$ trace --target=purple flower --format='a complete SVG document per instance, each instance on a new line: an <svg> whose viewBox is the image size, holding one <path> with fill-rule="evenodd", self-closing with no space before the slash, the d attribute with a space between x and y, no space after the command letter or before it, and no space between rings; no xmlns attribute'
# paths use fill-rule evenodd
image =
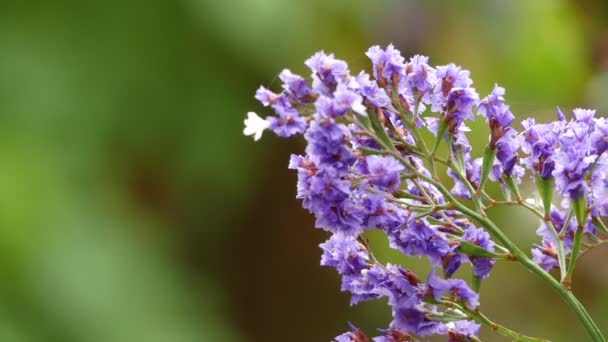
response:
<svg viewBox="0 0 608 342"><path fill-rule="evenodd" d="M373 75L381 84L386 85L387 82L392 82L397 83L404 74L405 68L404 59L398 50L394 48L393 44L389 44L384 51L379 45L372 46L366 53L372 62L373 66Z"/></svg>
<svg viewBox="0 0 608 342"><path fill-rule="evenodd" d="M375 342L406 342L411 340L411 336L405 332L395 329L387 329L385 330L381 330L379 331L385 335L383 336L379 336L372 339Z"/></svg>
<svg viewBox="0 0 608 342"><path fill-rule="evenodd" d="M356 203L351 199L347 199L337 203L330 204L325 202L326 206L318 207L316 213L316 226L334 233L340 232L346 235L355 236L361 233L363 229L362 224L364 216L361 206Z"/></svg>
<svg viewBox="0 0 608 342"><path fill-rule="evenodd" d="M576 107L573 111L573 116L575 120L575 121L589 124L593 118L596 112L596 110L577 108Z"/></svg>
<svg viewBox="0 0 608 342"><path fill-rule="evenodd" d="M444 256L453 251L454 248L450 246L441 233L434 230L425 220L419 219L411 219L407 224L407 229L396 229L387 233L389 239L389 243L391 247L399 250L406 255L411 256L427 256L434 265L440 264Z"/></svg>
<svg viewBox="0 0 608 342"><path fill-rule="evenodd" d="M366 169L369 182L374 185L383 190L390 191L396 191L400 185L400 173L405 168L396 159L390 156L379 156L373 155L366 158Z"/></svg>
<svg viewBox="0 0 608 342"><path fill-rule="evenodd" d="M356 327L349 323L349 324L351 331L349 332L344 333L336 337L334 341L337 342L369 342L369 340L365 334L361 329Z"/></svg>
<svg viewBox="0 0 608 342"><path fill-rule="evenodd" d="M391 101L384 89L380 88L376 82L371 80L368 74L363 71L356 77L357 87L360 93L368 103L377 108L387 107L391 102Z"/></svg>
<svg viewBox="0 0 608 342"><path fill-rule="evenodd" d="M470 72L468 70L464 70L460 67L453 64L442 66L438 66L436 69L437 84L434 89L432 101L432 111L437 112L441 112L444 108L447 102L447 96L453 88L468 88L473 83L469 76L470 76Z"/></svg>
<svg viewBox="0 0 608 342"><path fill-rule="evenodd" d="M442 257L442 264L444 272L444 277L451 277L460 267L462 263L468 260L465 255L453 252L451 252Z"/></svg>
<svg viewBox="0 0 608 342"><path fill-rule="evenodd" d="M437 82L436 74L434 69L428 65L428 57L415 54L405 66L405 77L401 79L399 86L399 92L407 96L410 96L417 100L427 104L431 103L431 93Z"/></svg>
<svg viewBox="0 0 608 342"><path fill-rule="evenodd" d="M316 172L309 180L304 180L302 187L302 192L299 185L299 196L303 197L303 206L316 215L316 227L324 229L333 233L340 232L346 235L350 235L355 236L361 232L363 220L365 216L364 209L356 195L352 193L349 182L341 178L339 172L332 168L326 168ZM300 173L298 177L303 177Z"/></svg>
<svg viewBox="0 0 608 342"><path fill-rule="evenodd" d="M335 337L334 341L337 342L350 342L354 341L354 337L352 332L347 332Z"/></svg>
<svg viewBox="0 0 608 342"><path fill-rule="evenodd" d="M608 150L608 121L603 117L594 119L594 127L593 131L590 136L592 148L596 154L600 155L601 154Z"/></svg>
<svg viewBox="0 0 608 342"><path fill-rule="evenodd" d="M390 283L391 275L387 268L374 264L371 268L362 270L361 274L344 275L342 281L341 290L351 292L351 297L350 304L353 305L363 301L389 296L393 293L385 286Z"/></svg>
<svg viewBox="0 0 608 342"><path fill-rule="evenodd" d="M292 73L289 69L284 69L279 75L279 77L283 83L283 88L286 93L290 95L294 100L299 102L305 100L311 96L311 90L306 80L300 76Z"/></svg>
<svg viewBox="0 0 608 342"><path fill-rule="evenodd" d="M514 115L509 111L509 106L504 104L504 99L505 89L495 84L492 93L480 101L477 108L478 113L486 118L486 120L492 129L495 126L502 127L506 127L510 125L514 119Z"/></svg>
<svg viewBox="0 0 608 342"><path fill-rule="evenodd" d="M347 63L341 60L335 59L333 54L328 55L321 51L317 53L307 60L305 62L312 72L311 76L313 80L312 85L313 91L327 96L330 96L339 84L345 83L349 73Z"/></svg>
<svg viewBox="0 0 608 342"><path fill-rule="evenodd" d="M490 235L485 231L470 224L465 231L465 233L462 239L478 246L490 252L494 252L494 242L490 240ZM482 279L487 278L495 262L495 260L491 258L477 257L470 257L470 259L473 264L473 274L477 277Z"/></svg>
<svg viewBox="0 0 608 342"><path fill-rule="evenodd" d="M273 92L262 86L260 86L256 92L255 97L262 105L267 106L273 105L277 98L279 98L279 95Z"/></svg>
<svg viewBox="0 0 608 342"><path fill-rule="evenodd" d="M479 295L470 289L464 280L460 279L442 279L438 277L433 269L429 275L428 280L428 286L432 289L432 293L436 301L439 300L446 294L459 300L464 302L469 308L474 309L479 305Z"/></svg>
<svg viewBox="0 0 608 342"><path fill-rule="evenodd" d="M593 128L591 120L594 112L580 109L574 110L574 120L568 122L561 132L558 137L560 148L556 150L554 158L555 162L555 168L553 175L556 180L556 185L562 194L573 200L582 197L589 190L584 178L590 168L592 163L596 160L597 155L593 153L590 136Z"/></svg>
<svg viewBox="0 0 608 342"><path fill-rule="evenodd" d="M504 133L498 140L495 145L496 149L496 157L500 162L502 166L504 174L509 177L513 174L513 171L519 158L517 152L519 148L518 140L516 138L517 131L509 127L504 131Z"/></svg>
<svg viewBox="0 0 608 342"><path fill-rule="evenodd" d="M554 268L558 266L557 256L557 252L554 246L550 243L546 243L541 246L535 246L532 250L532 257L533 261L546 271L549 271Z"/></svg>
<svg viewBox="0 0 608 342"><path fill-rule="evenodd" d="M387 231L394 229L403 225L407 218L409 211L398 207L392 203L388 203L384 195L365 194L362 200L366 216L363 224L365 227L374 228Z"/></svg>
<svg viewBox="0 0 608 342"><path fill-rule="evenodd" d="M362 102L362 97L357 93L347 89L345 86L339 86L335 92L333 98L322 96L314 103L318 114L324 117L329 117L334 118L342 116L351 110L359 114L366 115L366 109Z"/></svg>
<svg viewBox="0 0 608 342"><path fill-rule="evenodd" d="M288 167L289 169L298 170L297 194L296 198L301 199L307 199L311 194L310 185L312 177L316 175L317 171L316 165L305 156L291 155L290 160Z"/></svg>
<svg viewBox="0 0 608 342"><path fill-rule="evenodd" d="M461 123L465 120L473 120L474 117L472 109L474 104L478 101L478 96L476 92L473 88L453 88L448 95L447 100L447 112L444 114L446 122L448 122L448 130L453 133L455 133L459 130Z"/></svg>
<svg viewBox="0 0 608 342"><path fill-rule="evenodd" d="M461 320L447 323L446 326L448 330L448 342L461 342L467 340L471 340L471 336L478 336L480 327L480 325L471 320Z"/></svg>
<svg viewBox="0 0 608 342"><path fill-rule="evenodd" d="M308 144L306 151L315 164L321 167L331 167L342 172L346 172L349 166L353 164L355 160L352 150L348 144L349 140L349 132L347 126L337 123L332 119L322 119L317 121L313 121L305 135Z"/></svg>
<svg viewBox="0 0 608 342"><path fill-rule="evenodd" d="M350 186L349 182L339 177L337 171L330 168L326 168L315 173L313 177L310 180L310 203L313 205L324 206L328 204L340 202L346 199L350 192Z"/></svg>
<svg viewBox="0 0 608 342"><path fill-rule="evenodd" d="M341 275L358 274L369 265L367 265L369 257L363 246L359 243L355 237L351 236L346 236L342 234L333 234L328 240L320 245L323 252L321 260L321 265L335 268Z"/></svg>
<svg viewBox="0 0 608 342"><path fill-rule="evenodd" d="M305 119L299 116L297 111L294 108L279 106L274 107L277 116L272 116L265 118L269 123L269 127L274 133L280 137L290 137L295 135L302 134L306 130L307 124Z"/></svg>
<svg viewBox="0 0 608 342"><path fill-rule="evenodd" d="M435 321L429 320L424 312L407 304L405 305L396 307L393 312L393 316L394 318L391 327L418 335L424 336L436 334L441 330L442 324Z"/></svg>
<svg viewBox="0 0 608 342"><path fill-rule="evenodd" d="M522 151L529 156L522 159L523 163L529 170L535 174L539 174L542 179L547 179L551 177L555 166L555 162L553 158L555 151L560 128L557 124L536 124L534 119L528 118L522 122L524 130L519 137L519 141Z"/></svg>

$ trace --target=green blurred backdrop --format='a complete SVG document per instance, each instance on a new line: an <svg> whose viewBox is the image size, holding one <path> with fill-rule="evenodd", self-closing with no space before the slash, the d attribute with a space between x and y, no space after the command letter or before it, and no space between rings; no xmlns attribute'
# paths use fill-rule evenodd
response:
<svg viewBox="0 0 608 342"><path fill-rule="evenodd" d="M302 141L282 141L268 134L257 144L241 134L246 111L265 112L252 98L258 84L277 89L276 75L284 66L306 75L303 61L317 50L333 52L350 63L352 72L369 67L363 52L371 45L393 43L407 56L417 53L430 55L434 65L455 62L471 70L479 92L487 95L495 81L508 88L507 98L519 120L529 115L552 118L555 107L591 106L608 113L608 4L604 1L541 0L385 1L177 0L5 1L0 6L0 341L86 342L279 341L327 341L347 329L347 320L370 330L387 326L391 316L383 301L349 308L347 295L339 292L339 278L332 270L318 267L323 232L313 229L313 219L301 209L295 197L295 174L286 169L289 153L302 150ZM551 336L557 341L583 341L586 337L573 316L550 290L516 265L500 263L482 290L483 310L498 321L532 335ZM608 334L608 273L606 249L590 252L578 267L576 291ZM517 209L494 213L499 223L523 245L535 242L536 220ZM488 133L479 122L472 140L480 152ZM424 271L426 263L400 258L405 266ZM382 258L397 257L378 241ZM483 341L503 341L497 336L483 331Z"/></svg>

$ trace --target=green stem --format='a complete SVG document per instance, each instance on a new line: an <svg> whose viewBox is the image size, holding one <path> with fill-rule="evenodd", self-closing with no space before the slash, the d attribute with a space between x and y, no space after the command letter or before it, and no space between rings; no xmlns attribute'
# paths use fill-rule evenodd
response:
<svg viewBox="0 0 608 342"><path fill-rule="evenodd" d="M567 272L565 276L562 280L562 282L568 289L571 285L572 277L573 273L579 253L582 240L583 228L579 225L574 235L571 254Z"/></svg>
<svg viewBox="0 0 608 342"><path fill-rule="evenodd" d="M511 337L513 341L530 342L538 342L549 341L544 339L536 338L521 334L507 328L492 321L485 315L479 311L470 309L464 305L460 305L454 302L445 300L441 300L437 301L431 301L431 302L442 305L448 307L457 309L463 312L476 321L482 324L487 327L491 330L496 332L504 336Z"/></svg>
<svg viewBox="0 0 608 342"><path fill-rule="evenodd" d="M601 332L584 308L570 290L564 286L530 259L510 241L498 227L496 227L492 221L485 219L477 219L483 226L491 232L493 236L503 244L515 257L523 266L538 276L553 289L558 293L558 294L574 312L583 325L585 329L594 342L604 342L606 341Z"/></svg>
<svg viewBox="0 0 608 342"><path fill-rule="evenodd" d="M443 164L452 170L466 187L477 210L484 215L483 213L484 207L480 199L472 185L466 177L462 173L456 165L452 162L438 157L433 158L442 164Z"/></svg>
<svg viewBox="0 0 608 342"><path fill-rule="evenodd" d="M567 215L561 230L560 233L560 238L564 238L570 224L570 222L573 216L574 211L573 207L571 207Z"/></svg>
<svg viewBox="0 0 608 342"><path fill-rule="evenodd" d="M558 233L550 218L545 215L539 210L533 206L525 202L509 201L494 201L493 206L500 205L511 205L520 206L525 208L545 222L551 233L555 239L558 257L558 261L560 272L561 279L564 279L567 271L566 262L566 257L565 250L563 245L562 236ZM568 218L566 222L570 222Z"/></svg>
<svg viewBox="0 0 608 342"><path fill-rule="evenodd" d="M403 108L399 105L399 116L403 124L413 136L414 139L418 146L421 146L424 153L423 157L427 160L431 173L435 179L437 175L435 164L431 154L430 153L425 141L416 125L416 119L418 114L420 102L416 101L414 106L414 110L412 113L412 122L409 121Z"/></svg>
<svg viewBox="0 0 608 342"><path fill-rule="evenodd" d="M593 223L596 227L599 230L603 233L608 235L608 229L604 223L601 218L597 217L593 217L592 221Z"/></svg>

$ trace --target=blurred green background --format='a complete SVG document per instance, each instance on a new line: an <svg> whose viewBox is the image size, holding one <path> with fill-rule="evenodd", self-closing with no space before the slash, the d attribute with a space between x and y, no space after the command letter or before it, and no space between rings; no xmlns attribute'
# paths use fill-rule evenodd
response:
<svg viewBox="0 0 608 342"><path fill-rule="evenodd" d="M252 0L230 1L186 0L2 1L0 7L0 341L86 342L279 341L327 341L347 329L348 320L370 331L387 326L391 316L384 301L348 307L348 295L339 292L339 278L332 269L320 268L318 244L326 238L295 198L295 174L286 169L289 154L303 149L301 140L282 141L269 134L256 143L241 134L246 111L266 112L252 97L259 84L278 89L277 74L284 66L307 76L303 61L320 49L349 61L352 72L369 67L364 51L371 45L393 43L407 56L417 53L430 55L433 64L458 63L471 70L481 96L489 93L495 81L507 88L507 99L517 117L553 118L555 107L590 106L608 112L608 3L604 1L515 0L455 1ZM553 337L554 341L585 341L584 332L561 301L535 277L516 265L500 263L482 290L482 309L495 320L530 335ZM604 331L608 334L608 289L607 250L597 250L586 255L577 271L575 290ZM494 213L496 219L524 247L534 242L537 222L526 213L516 209ZM488 133L479 122L472 138L479 154ZM424 274L426 262L396 259ZM377 238L380 258L396 258ZM504 341L499 336L483 331L483 341Z"/></svg>

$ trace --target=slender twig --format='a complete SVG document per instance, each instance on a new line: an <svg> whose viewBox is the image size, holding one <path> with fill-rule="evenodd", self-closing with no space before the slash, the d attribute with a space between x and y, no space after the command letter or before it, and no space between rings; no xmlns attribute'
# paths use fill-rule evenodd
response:
<svg viewBox="0 0 608 342"><path fill-rule="evenodd" d="M487 327L491 330L498 333L511 338L515 341L528 342L548 342L548 340L528 336L514 331L496 323L491 320L485 315L476 309L474 310L470 309L466 306L449 300L427 300L428 302L459 310L466 314L471 318Z"/></svg>
<svg viewBox="0 0 608 342"><path fill-rule="evenodd" d="M579 257L581 257L589 252L593 249L600 246L607 244L608 244L608 239L604 240L599 240L601 241L593 244L585 244L585 247L587 247L584 251L580 252Z"/></svg>

